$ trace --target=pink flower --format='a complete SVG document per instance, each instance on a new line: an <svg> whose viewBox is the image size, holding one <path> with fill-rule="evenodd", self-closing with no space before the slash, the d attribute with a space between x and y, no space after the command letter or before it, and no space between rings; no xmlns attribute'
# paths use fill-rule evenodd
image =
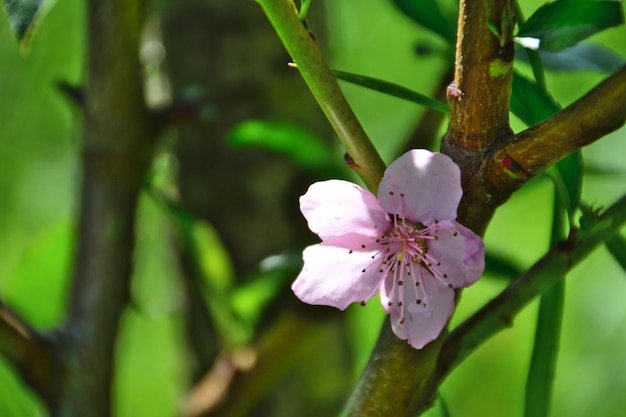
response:
<svg viewBox="0 0 626 417"><path fill-rule="evenodd" d="M424 150L411 150L392 163L387 169L379 187L377 198L370 192L352 183L340 180L316 182L300 199L300 206L311 230L322 239L321 243L307 247L303 253L304 267L292 286L295 295L306 303L333 306L343 310L353 302L364 303L378 291L384 308L390 316L394 333L415 348L420 349L439 335L453 311L455 294L454 288L468 287L481 276L484 268L484 246L480 236L455 221L462 193L459 168L448 156Z"/></svg>

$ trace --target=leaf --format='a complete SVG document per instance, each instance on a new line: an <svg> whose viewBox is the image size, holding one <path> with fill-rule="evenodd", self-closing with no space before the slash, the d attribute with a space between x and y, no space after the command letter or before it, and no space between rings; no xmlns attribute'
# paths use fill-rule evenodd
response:
<svg viewBox="0 0 626 417"><path fill-rule="evenodd" d="M544 120L560 110L559 104L534 82L514 71L512 87L511 102L511 112L526 124L530 126L540 122Z"/></svg>
<svg viewBox="0 0 626 417"><path fill-rule="evenodd" d="M553 384L559 348L560 332L562 321L564 297L564 280L560 279L552 288L543 293L541 297L533 350L526 387L524 416L529 417L548 417ZM561 271L564 276L565 271Z"/></svg>
<svg viewBox="0 0 626 417"><path fill-rule="evenodd" d="M458 16L458 3L446 0L393 0L394 4L409 17L421 26L441 36L453 45L456 40L456 32Z"/></svg>
<svg viewBox="0 0 626 417"><path fill-rule="evenodd" d="M317 168L329 165L331 161L335 159L329 146L323 140L307 129L297 124L289 122L255 119L242 122L231 131L229 141L232 145L240 147L245 146L255 146L285 155L292 159L295 163L304 168Z"/></svg>
<svg viewBox="0 0 626 417"><path fill-rule="evenodd" d="M626 239L621 235L617 234L606 241L605 244L610 253L626 273Z"/></svg>
<svg viewBox="0 0 626 417"><path fill-rule="evenodd" d="M492 252L486 252L485 257L485 273L502 277L510 281L514 280L522 274L525 271L508 258Z"/></svg>
<svg viewBox="0 0 626 417"><path fill-rule="evenodd" d="M613 73L623 66L626 62L625 58L602 46L589 43L580 43L569 48L559 51L548 51L542 50L538 51L545 68L556 71L585 70L590 70L608 73ZM516 57L523 61L528 61L528 56L525 51L519 44L516 48Z"/></svg>
<svg viewBox="0 0 626 417"><path fill-rule="evenodd" d="M538 9L519 29L518 37L528 37L540 39L540 49L545 50L557 51L574 45L584 39L604 29L618 25L624 22L624 17L621 2L609 0L589 0L567 1L562 0L546 4Z"/></svg>
<svg viewBox="0 0 626 417"><path fill-rule="evenodd" d="M57 0L4 0L4 7L10 27L23 49L28 48L36 30L46 14Z"/></svg>
<svg viewBox="0 0 626 417"><path fill-rule="evenodd" d="M448 106L440 101L398 85L385 81L361 75L341 71L333 70L332 73L339 79L399 98L411 101L417 104L423 105L432 109L445 113L449 112Z"/></svg>
<svg viewBox="0 0 626 417"><path fill-rule="evenodd" d="M560 161L556 164L556 170L558 177L556 180L557 185L557 189L569 216L571 223L575 213L579 206L582 191L583 173L583 159L581 150L579 150Z"/></svg>

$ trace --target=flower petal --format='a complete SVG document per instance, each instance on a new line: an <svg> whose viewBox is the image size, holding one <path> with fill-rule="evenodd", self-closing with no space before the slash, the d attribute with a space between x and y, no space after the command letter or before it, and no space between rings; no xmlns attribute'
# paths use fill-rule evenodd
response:
<svg viewBox="0 0 626 417"><path fill-rule="evenodd" d="M472 231L455 221L446 220L438 223L435 235L437 239L428 241L428 255L434 260L439 261L440 265L431 267L439 279L439 284L443 286L450 285L454 288L466 287L474 283L482 275L484 268L484 245L481 238Z"/></svg>
<svg viewBox="0 0 626 417"><path fill-rule="evenodd" d="M330 180L313 183L300 199L300 209L308 222L309 228L323 240L333 236L341 236L350 233L354 233L372 237L378 237L388 230L390 223L389 216L372 193L352 183L341 180Z"/></svg>
<svg viewBox="0 0 626 417"><path fill-rule="evenodd" d="M485 250L482 238L469 229L457 222L457 227L459 231L465 238L465 244L466 248L464 254L463 261L465 268L465 275L466 287L477 281L483 274L485 266Z"/></svg>
<svg viewBox="0 0 626 417"><path fill-rule="evenodd" d="M378 270L381 261L371 258L377 252L361 248L373 243L372 239L361 235L350 234L345 236L328 238L322 243L308 247L303 251L304 265L303 269L292 285L292 289L297 297L306 303L317 305L328 305L344 310L350 303L365 301L372 297L378 290L382 277Z"/></svg>
<svg viewBox="0 0 626 417"><path fill-rule="evenodd" d="M462 189L460 183L460 169L448 156L422 149L415 149L406 153L392 163L387 169L379 187L378 196L381 205L388 212L397 214L411 221L429 225L436 219L440 220L447 219L452 220L456 219L458 205L462 195Z"/></svg>
<svg viewBox="0 0 626 417"><path fill-rule="evenodd" d="M396 336L402 340L407 340L410 345L417 349L421 349L428 343L437 338L445 326L453 310L455 297L454 290L447 287L442 287L436 284L434 279L425 276L423 283L429 296L430 308L432 314L428 315L412 313L410 309L405 309L403 323L401 320L401 311L399 307L395 306L389 310L390 314L392 329ZM405 291L405 306L415 302L415 298L410 291Z"/></svg>

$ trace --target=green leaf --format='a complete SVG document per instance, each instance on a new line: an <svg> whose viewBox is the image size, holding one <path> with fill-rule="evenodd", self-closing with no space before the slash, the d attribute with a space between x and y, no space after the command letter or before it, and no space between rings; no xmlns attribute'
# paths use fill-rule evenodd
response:
<svg viewBox="0 0 626 417"><path fill-rule="evenodd" d="M557 188L559 195L570 218L570 224L572 223L573 217L579 206L582 191L583 173L583 161L582 152L579 150L558 162L556 165L557 178L556 179Z"/></svg>
<svg viewBox="0 0 626 417"><path fill-rule="evenodd" d="M540 122L544 120L560 110L559 104L549 95L534 82L514 71L512 87L511 104L511 112L526 124L530 126Z"/></svg>
<svg viewBox="0 0 626 417"><path fill-rule="evenodd" d="M447 403L440 392L438 392L439 407L441 414L442 417L451 417L451 414L447 405Z"/></svg>
<svg viewBox="0 0 626 417"><path fill-rule="evenodd" d="M4 8L12 31L20 43L21 47L24 49L28 48L35 31L45 15L57 0L4 0Z"/></svg>
<svg viewBox="0 0 626 417"><path fill-rule="evenodd" d="M447 105L437 100L393 83L365 76L341 71L333 70L332 73L339 79L399 98L407 100L430 108L448 114L449 110Z"/></svg>
<svg viewBox="0 0 626 417"><path fill-rule="evenodd" d="M610 253L613 257L619 264L626 273L626 239L621 235L617 234L606 241L605 244Z"/></svg>
<svg viewBox="0 0 626 417"><path fill-rule="evenodd" d="M249 146L255 146L286 155L301 167L310 169L327 166L335 159L330 148L323 140L307 129L297 124L283 121L261 120L255 119L242 122L231 131L229 138L231 144L238 147Z"/></svg>
<svg viewBox="0 0 626 417"><path fill-rule="evenodd" d="M456 42L456 34L458 15L458 3L453 1L445 0L393 0L394 4L403 12L421 26L438 34L452 44Z"/></svg>
<svg viewBox="0 0 626 417"><path fill-rule="evenodd" d="M556 52L540 50L538 51L545 68L556 71L586 70L590 70L608 73L613 73L623 66L626 62L625 58L602 46L589 43L580 43L569 48ZM518 45L516 48L516 57L523 61L528 61L527 50Z"/></svg>
<svg viewBox="0 0 626 417"><path fill-rule="evenodd" d="M502 277L510 281L514 280L522 274L525 271L508 258L492 252L486 252L485 257L485 273Z"/></svg>
<svg viewBox="0 0 626 417"><path fill-rule="evenodd" d="M558 353L564 301L564 280L562 279L541 296L539 312L535 336L535 342L526 386L525 405L524 413L525 417L547 417L549 413L550 403Z"/></svg>
<svg viewBox="0 0 626 417"><path fill-rule="evenodd" d="M624 16L621 2L610 0L589 0L567 1L562 0L546 4L537 10L519 29L518 37L530 37L540 39L540 49L554 51L563 49L574 45L584 39L604 29L618 25L624 22Z"/></svg>
<svg viewBox="0 0 626 417"><path fill-rule="evenodd" d="M541 295L533 349L526 386L524 417L548 417L549 413L559 348L565 293L565 281L566 269L553 272L561 277L554 286ZM553 210L553 218L550 242L550 247L563 240L566 236L564 225L567 209L566 202L562 197L558 185L553 192L554 203Z"/></svg>

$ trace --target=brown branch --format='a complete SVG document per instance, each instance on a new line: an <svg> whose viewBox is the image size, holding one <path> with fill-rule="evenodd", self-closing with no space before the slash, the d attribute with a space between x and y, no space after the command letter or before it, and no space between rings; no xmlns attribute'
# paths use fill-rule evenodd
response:
<svg viewBox="0 0 626 417"><path fill-rule="evenodd" d="M521 132L496 148L485 169L486 175L493 189L501 193L510 194L531 178L573 152L591 143L622 126L626 120L626 65L596 86L583 97L548 119Z"/></svg>
<svg viewBox="0 0 626 417"><path fill-rule="evenodd" d="M481 168L484 150L494 143L503 142L513 134L509 126L509 106L512 76L513 45L512 38L514 1L510 0L493 0L489 1L460 1L460 7L457 58L454 83L448 91L448 100L450 107L450 126L442 144L442 151L451 156L461 167L464 195L459 210L458 220L479 234L483 233L496 207L504 201L493 197L488 186L482 179ZM416 416L430 407L434 401L439 383L436 364L445 333L421 350L415 350L399 339L386 326L380 336L374 351L345 412L344 416L374 417L391 415L396 416ZM497 28L499 32L498 38L490 31L489 26Z"/></svg>
<svg viewBox="0 0 626 417"><path fill-rule="evenodd" d="M58 394L56 385L53 380L54 371L57 366L53 352L54 346L51 339L39 333L0 300L0 353L14 368L28 385L50 406L54 406Z"/></svg>
<svg viewBox="0 0 626 417"><path fill-rule="evenodd" d="M62 381L62 396L60 405L52 414L74 417L82 416L107 417L111 415L111 384L114 366L114 348L119 321L128 299L131 264L135 241L134 234L134 219L137 201L145 173L150 163L155 133L153 121L144 103L142 73L138 58L139 37L146 11L147 1L92 0L88 2L88 60L89 78L86 86L84 106L85 114L82 156L83 173L78 248L68 322L63 330L65 375Z"/></svg>
<svg viewBox="0 0 626 417"><path fill-rule="evenodd" d="M493 0L491 1L461 1L460 6L454 82L449 90L448 101L450 108L450 124L446 137L448 147L457 157L470 156L473 150L482 149L512 134L509 124L509 108L514 50L512 27L514 23L514 1ZM488 27L494 28L499 32L497 37Z"/></svg>

